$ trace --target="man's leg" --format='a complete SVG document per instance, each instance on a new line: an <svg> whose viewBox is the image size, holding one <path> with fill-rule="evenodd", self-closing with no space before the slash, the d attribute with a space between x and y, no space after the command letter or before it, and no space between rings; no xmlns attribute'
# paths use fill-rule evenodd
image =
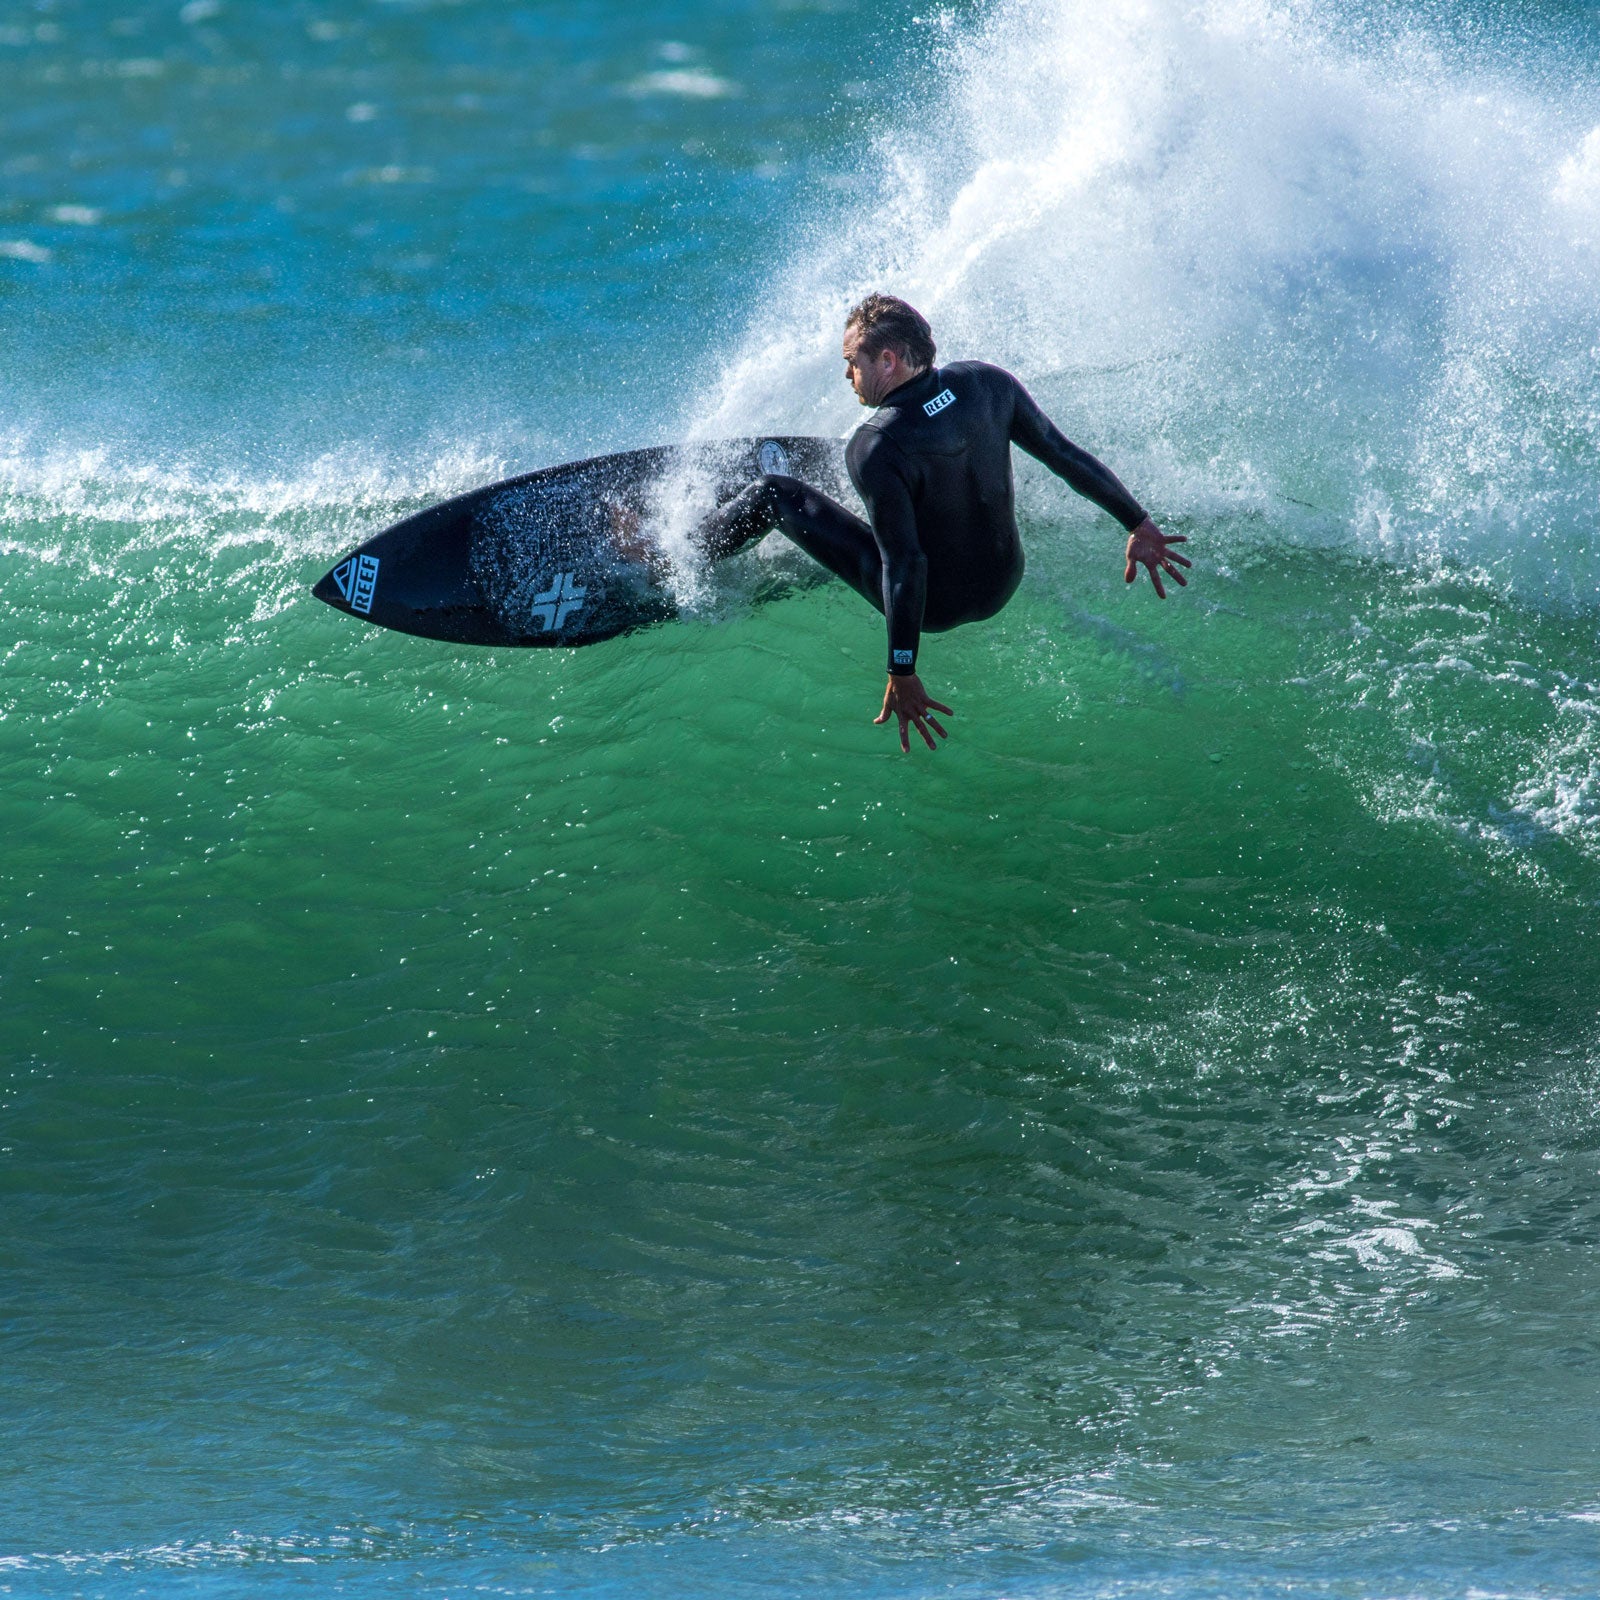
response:
<svg viewBox="0 0 1600 1600"><path fill-rule="evenodd" d="M883 609L881 557L869 524L846 508L793 477L769 474L757 479L703 521L699 530L699 542L711 559L720 561L777 528L826 569L836 574L879 610Z"/></svg>

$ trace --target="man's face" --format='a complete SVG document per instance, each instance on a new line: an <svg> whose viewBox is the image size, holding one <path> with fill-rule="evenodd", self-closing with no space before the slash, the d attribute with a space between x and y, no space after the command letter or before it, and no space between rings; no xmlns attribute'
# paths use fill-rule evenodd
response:
<svg viewBox="0 0 1600 1600"><path fill-rule="evenodd" d="M892 351L882 351L872 356L861 351L862 337L860 329L852 325L845 330L842 349L847 378L858 397L859 402L865 406L875 406L886 392L884 365L894 366Z"/></svg>

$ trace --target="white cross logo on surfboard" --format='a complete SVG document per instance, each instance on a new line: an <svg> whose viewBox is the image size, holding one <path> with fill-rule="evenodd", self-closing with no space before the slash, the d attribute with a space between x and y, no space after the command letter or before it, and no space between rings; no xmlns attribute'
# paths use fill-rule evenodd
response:
<svg viewBox="0 0 1600 1600"><path fill-rule="evenodd" d="M569 616L582 608L586 598L587 589L575 586L572 573L559 573L549 589L534 596L532 616L543 623L545 631L559 631L565 624Z"/></svg>

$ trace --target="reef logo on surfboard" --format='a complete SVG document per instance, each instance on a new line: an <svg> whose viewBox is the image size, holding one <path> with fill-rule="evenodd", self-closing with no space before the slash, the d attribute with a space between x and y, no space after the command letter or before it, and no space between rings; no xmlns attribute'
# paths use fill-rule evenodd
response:
<svg viewBox="0 0 1600 1600"><path fill-rule="evenodd" d="M552 632L562 629L569 617L583 607L587 594L586 588L575 586L573 573L559 573L549 588L533 596L532 617L542 622L545 631Z"/></svg>
<svg viewBox="0 0 1600 1600"><path fill-rule="evenodd" d="M360 554L352 557L335 569L332 576L341 596L354 612L364 615L369 614L372 606L379 567L379 559L370 555Z"/></svg>

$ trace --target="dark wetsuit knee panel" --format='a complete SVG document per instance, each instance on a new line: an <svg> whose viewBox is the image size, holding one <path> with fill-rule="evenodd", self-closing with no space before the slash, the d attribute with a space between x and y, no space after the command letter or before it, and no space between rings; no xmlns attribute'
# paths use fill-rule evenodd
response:
<svg viewBox="0 0 1600 1600"><path fill-rule="evenodd" d="M766 474L754 480L703 522L700 536L703 548L714 559L724 558L776 529L882 610L881 563L872 530L864 520L817 489L790 475Z"/></svg>
<svg viewBox="0 0 1600 1600"><path fill-rule="evenodd" d="M792 477L768 475L759 480L774 509L774 524L796 545L882 610L881 560L871 527L861 518L814 487Z"/></svg>

